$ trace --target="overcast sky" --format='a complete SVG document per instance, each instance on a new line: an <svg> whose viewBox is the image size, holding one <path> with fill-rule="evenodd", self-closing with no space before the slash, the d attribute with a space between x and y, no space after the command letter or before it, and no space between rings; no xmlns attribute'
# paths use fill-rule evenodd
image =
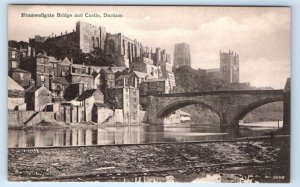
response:
<svg viewBox="0 0 300 187"><path fill-rule="evenodd" d="M291 44L290 35L290 8L244 7L166 7L161 6L149 7L120 7L84 6L10 6L9 13L8 37L12 40L21 40L28 41L28 38L37 35L49 36L53 33L57 35L67 30L69 32L75 29L75 23L80 20L94 24L96 26L105 26L108 33L121 33L128 37L142 42L142 44L154 48L159 47L167 50L173 58L174 44L180 42L185 42L189 44L191 52L192 67L205 69L212 68L219 68L219 50L225 51L232 50L239 54L240 58L240 82L249 82L255 86L271 86L275 88L283 88L287 77L290 77ZM89 18L85 17L81 18L27 18L21 17L21 13L66 13L72 14L79 13L97 13L101 15L108 13L122 14L123 18Z"/></svg>

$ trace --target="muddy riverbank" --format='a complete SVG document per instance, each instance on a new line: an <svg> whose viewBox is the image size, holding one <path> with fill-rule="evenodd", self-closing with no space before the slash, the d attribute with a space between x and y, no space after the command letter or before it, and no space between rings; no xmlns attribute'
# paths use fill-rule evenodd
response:
<svg viewBox="0 0 300 187"><path fill-rule="evenodd" d="M289 171L289 155L290 149L289 142L289 138L275 139L271 140L257 141L229 142L193 143L184 143L176 144L172 143L160 144L130 145L95 146L79 147L36 148L15 148L9 149L8 162L8 168L9 180L16 181L20 180L23 181L38 181L42 180L53 181L70 181L74 180L83 181L90 179L111 179L122 176L141 175L156 175L160 173L181 172L185 173L194 170L204 171L225 169L229 167L243 166L252 167L268 165L279 165L283 167L288 168L286 172Z"/></svg>

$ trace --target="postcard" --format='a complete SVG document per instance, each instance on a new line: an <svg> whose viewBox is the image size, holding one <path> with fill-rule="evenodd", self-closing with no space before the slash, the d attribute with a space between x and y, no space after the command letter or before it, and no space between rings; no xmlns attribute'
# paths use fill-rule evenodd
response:
<svg viewBox="0 0 300 187"><path fill-rule="evenodd" d="M8 181L59 181L82 182L87 181L116 182L257 183L288 183L290 179L290 135L291 19L291 7L201 6L133 6L83 5L27 5L15 4L8 7L8 167Z"/></svg>

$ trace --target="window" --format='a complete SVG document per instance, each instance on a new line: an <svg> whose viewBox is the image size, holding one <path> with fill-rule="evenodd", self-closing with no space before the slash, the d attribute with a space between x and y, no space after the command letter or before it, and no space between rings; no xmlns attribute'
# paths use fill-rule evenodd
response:
<svg viewBox="0 0 300 187"><path fill-rule="evenodd" d="M25 74L21 73L18 75L20 76L20 80L24 80L24 75Z"/></svg>
<svg viewBox="0 0 300 187"><path fill-rule="evenodd" d="M41 76L41 82L44 82L45 81L45 77L43 76Z"/></svg>
<svg viewBox="0 0 300 187"><path fill-rule="evenodd" d="M17 68L18 66L18 62L14 61L10 62L12 63L11 66L12 64L12 68Z"/></svg>
<svg viewBox="0 0 300 187"><path fill-rule="evenodd" d="M16 58L16 52L14 51L12 51L11 56L12 58Z"/></svg>

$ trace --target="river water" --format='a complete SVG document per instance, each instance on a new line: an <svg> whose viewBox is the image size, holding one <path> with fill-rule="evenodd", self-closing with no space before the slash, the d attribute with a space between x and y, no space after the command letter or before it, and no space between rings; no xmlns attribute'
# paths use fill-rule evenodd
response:
<svg viewBox="0 0 300 187"><path fill-rule="evenodd" d="M201 142L219 140L233 140L242 137L247 137L260 136L267 132L275 130L282 127L282 121L278 124L277 120L276 122L264 122L244 124L239 126L239 128L234 128L230 127L224 128L216 124L176 124L160 126L141 125L129 126L107 127L89 127L53 128L40 128L24 130L9 130L8 133L9 137L8 142L8 148L27 147L49 147L72 146L108 145L125 144L138 144L151 143L174 142Z"/></svg>

